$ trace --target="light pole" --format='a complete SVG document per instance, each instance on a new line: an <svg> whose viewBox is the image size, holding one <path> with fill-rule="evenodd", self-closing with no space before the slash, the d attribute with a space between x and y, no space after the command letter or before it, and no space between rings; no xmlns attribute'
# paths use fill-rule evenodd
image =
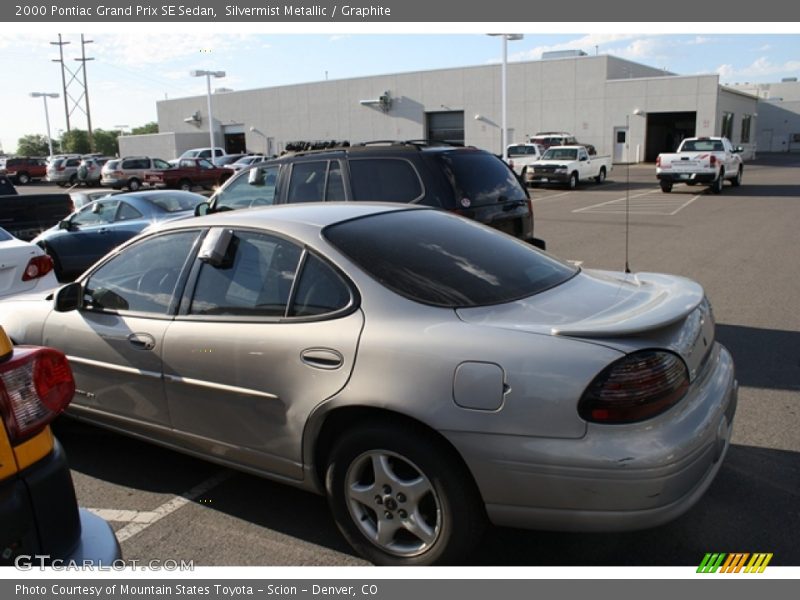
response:
<svg viewBox="0 0 800 600"><path fill-rule="evenodd" d="M630 128L630 114L626 113L625 157L626 163L626 184L625 225L625 265L624 269L625 273L631 273L629 262L629 223L630 175L630 139L631 135ZM645 112L641 109L635 108L631 114L638 116L644 116ZM637 153L637 164L638 162L638 151Z"/></svg>
<svg viewBox="0 0 800 600"><path fill-rule="evenodd" d="M516 41L524 38L524 34L488 34L491 36L498 36L502 38L503 42L503 56L501 74L501 136L502 154L503 160L507 162L508 158L507 149L508 142L507 137L507 47L508 41Z"/></svg>
<svg viewBox="0 0 800 600"><path fill-rule="evenodd" d="M215 164L216 153L215 152L215 147L214 126L212 112L212 105L210 81L211 77L222 78L226 76L225 71L191 70L190 75L194 77L206 77L207 85L207 104L211 154L211 160L212 164Z"/></svg>
<svg viewBox="0 0 800 600"><path fill-rule="evenodd" d="M29 96L35 98L42 97L44 106L46 121L46 126L48 143L49 151L49 156L53 156L53 149L51 136L50 131L49 114L47 104L47 98L58 98L60 97L58 93L53 93L31 92Z"/></svg>

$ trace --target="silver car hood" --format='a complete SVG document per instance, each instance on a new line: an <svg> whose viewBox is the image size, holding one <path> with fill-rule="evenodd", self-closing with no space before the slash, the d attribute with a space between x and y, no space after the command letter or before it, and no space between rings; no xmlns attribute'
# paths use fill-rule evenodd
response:
<svg viewBox="0 0 800 600"><path fill-rule="evenodd" d="M584 270L569 281L552 289L533 296L505 304L485 307L457 309L457 315L465 322L544 334L576 337L603 338L630 336L662 328L685 319L704 299L704 290L699 284L681 277L651 273L628 274L604 271Z"/></svg>

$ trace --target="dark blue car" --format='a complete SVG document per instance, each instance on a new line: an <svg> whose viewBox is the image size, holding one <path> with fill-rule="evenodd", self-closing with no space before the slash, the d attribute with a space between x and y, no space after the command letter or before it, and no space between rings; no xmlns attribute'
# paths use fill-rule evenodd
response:
<svg viewBox="0 0 800 600"><path fill-rule="evenodd" d="M202 195L174 190L159 190L115 195L95 201L81 208L33 240L53 258L56 275L59 281L71 281L112 249L130 239L155 222L193 215L196 205L206 200Z"/></svg>

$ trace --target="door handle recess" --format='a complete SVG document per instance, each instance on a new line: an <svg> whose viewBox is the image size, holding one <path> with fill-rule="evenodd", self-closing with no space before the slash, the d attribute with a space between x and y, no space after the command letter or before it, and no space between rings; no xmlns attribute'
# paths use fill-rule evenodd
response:
<svg viewBox="0 0 800 600"><path fill-rule="evenodd" d="M311 349L307 349L301 352L301 360L306 364L312 367L328 370L333 370L342 366L344 362L343 356L338 352L334 350L321 348L315 348Z"/></svg>
<svg viewBox="0 0 800 600"><path fill-rule="evenodd" d="M151 350L155 348L155 338L149 334L145 333L131 333L127 339L129 343L138 349L145 350Z"/></svg>

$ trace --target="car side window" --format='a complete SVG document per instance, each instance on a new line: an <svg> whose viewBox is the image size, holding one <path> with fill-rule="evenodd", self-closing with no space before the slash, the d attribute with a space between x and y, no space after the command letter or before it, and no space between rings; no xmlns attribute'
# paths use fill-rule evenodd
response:
<svg viewBox="0 0 800 600"><path fill-rule="evenodd" d="M116 221L122 221L139 219L143 217L142 213L137 209L132 206L126 202L120 202L119 209L117 213Z"/></svg>
<svg viewBox="0 0 800 600"><path fill-rule="evenodd" d="M329 167L325 199L328 201L341 201L346 200L342 173L340 165L338 161L331 161Z"/></svg>
<svg viewBox="0 0 800 600"><path fill-rule="evenodd" d="M410 162L401 159L383 158L375 159L353 159L349 162L353 195L354 200L378 201L408 203L417 200L423 196L423 187L419 176Z"/></svg>
<svg viewBox="0 0 800 600"><path fill-rule="evenodd" d="M89 226L100 225L113 222L119 204L119 200L110 200L108 201L96 201L81 209L71 220L71 225L82 226Z"/></svg>
<svg viewBox="0 0 800 600"><path fill-rule="evenodd" d="M302 251L297 245L275 236L247 231L236 231L224 259L218 266L205 261L201 266L188 314L197 315L244 316L253 317L282 317L286 315L289 298Z"/></svg>
<svg viewBox="0 0 800 600"><path fill-rule="evenodd" d="M172 302L179 276L198 236L199 231L184 231L149 237L127 248L94 271L87 280L84 290L85 307L93 310L126 311L160 314L166 314Z"/></svg>
<svg viewBox="0 0 800 600"><path fill-rule="evenodd" d="M170 167L169 163L163 160L159 159L153 159L153 168L160 169L169 169ZM149 168L146 162L145 163L145 168Z"/></svg>
<svg viewBox="0 0 800 600"><path fill-rule="evenodd" d="M219 192L215 200L217 209L224 208L235 209L269 205L274 204L279 166L258 167L244 172L233 180Z"/></svg>
<svg viewBox="0 0 800 600"><path fill-rule="evenodd" d="M298 282L289 316L313 316L335 312L348 306L351 301L351 294L349 288L333 268L312 254L308 254Z"/></svg>
<svg viewBox="0 0 800 600"><path fill-rule="evenodd" d="M327 161L321 161L317 162L302 162L293 164L291 174L288 191L288 197L287 201L290 203L305 202L318 202L324 199L323 195L327 168Z"/></svg>

